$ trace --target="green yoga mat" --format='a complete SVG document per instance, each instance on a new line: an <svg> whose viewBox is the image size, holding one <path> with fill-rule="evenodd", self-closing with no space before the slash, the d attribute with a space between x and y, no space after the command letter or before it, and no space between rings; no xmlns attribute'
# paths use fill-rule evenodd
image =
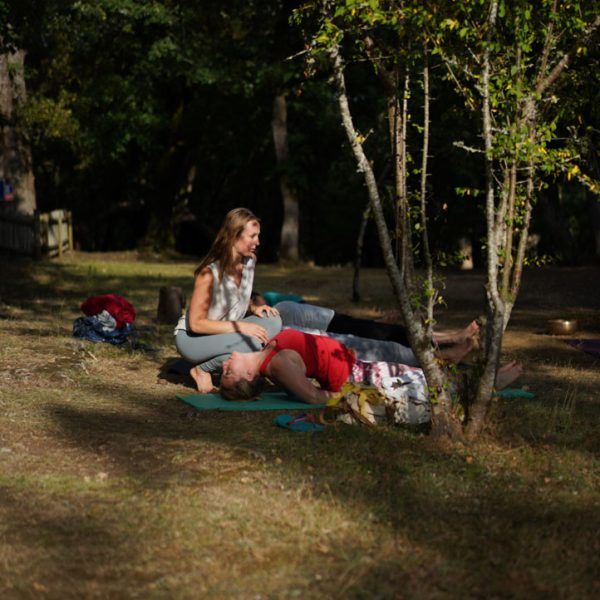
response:
<svg viewBox="0 0 600 600"><path fill-rule="evenodd" d="M255 411L278 410L307 410L323 408L323 404L317 405L291 400L289 396L283 392L265 392L256 401L230 401L223 399L219 394L193 394L189 395L177 394L177 398L199 410L204 411Z"/></svg>
<svg viewBox="0 0 600 600"><path fill-rule="evenodd" d="M527 391L523 389L509 388L505 388L495 393L496 395L502 398L508 399L517 398L522 398L531 399L535 397L534 393Z"/></svg>

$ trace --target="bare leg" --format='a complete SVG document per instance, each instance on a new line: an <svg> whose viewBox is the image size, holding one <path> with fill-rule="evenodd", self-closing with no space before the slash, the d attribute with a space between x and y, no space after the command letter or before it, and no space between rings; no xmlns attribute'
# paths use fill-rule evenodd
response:
<svg viewBox="0 0 600 600"><path fill-rule="evenodd" d="M398 324L401 320L401 313L398 309L388 311L378 320L383 323L392 324Z"/></svg>
<svg viewBox="0 0 600 600"><path fill-rule="evenodd" d="M460 362L473 348L474 342L472 338L466 338L463 342L450 345L442 349L437 350L436 355L440 358L455 363Z"/></svg>
<svg viewBox="0 0 600 600"><path fill-rule="evenodd" d="M474 339L479 333L480 328L476 320L472 320L465 328L458 330L453 330L433 331L433 341L438 344L454 344L461 343L468 339ZM390 324L395 324L401 321L401 314L399 310L390 310L380 320L380 322Z"/></svg>
<svg viewBox="0 0 600 600"><path fill-rule="evenodd" d="M522 364L515 361L509 363L500 367L497 372L495 386L497 390L499 390L509 385L519 377L523 372L523 368Z"/></svg>
<svg viewBox="0 0 600 600"><path fill-rule="evenodd" d="M460 330L433 332L433 341L438 344L446 344L461 343L468 339L473 340L479 333L479 326L475 320L466 327Z"/></svg>
<svg viewBox="0 0 600 600"><path fill-rule="evenodd" d="M207 393L211 392L214 388L210 374L197 367L194 367L190 370L190 374L194 380L196 384L197 388L200 393Z"/></svg>

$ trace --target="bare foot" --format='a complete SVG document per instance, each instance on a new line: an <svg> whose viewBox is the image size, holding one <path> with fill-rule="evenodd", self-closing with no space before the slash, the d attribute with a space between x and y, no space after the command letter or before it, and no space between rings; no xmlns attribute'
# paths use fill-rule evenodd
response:
<svg viewBox="0 0 600 600"><path fill-rule="evenodd" d="M463 331L465 332L465 336L470 338L474 338L479 335L480 329L479 325L476 320L472 320L469 324Z"/></svg>
<svg viewBox="0 0 600 600"><path fill-rule="evenodd" d="M497 390L499 390L507 386L517 379L523 372L523 368L522 364L515 361L509 363L500 367L497 372L495 385Z"/></svg>
<svg viewBox="0 0 600 600"><path fill-rule="evenodd" d="M210 374L202 370L197 367L192 367L190 374L194 380L196 384L198 391L203 394L211 392L214 388Z"/></svg>
<svg viewBox="0 0 600 600"><path fill-rule="evenodd" d="M381 323L390 324L397 324L402 321L401 312L398 310L390 310L385 313L378 321Z"/></svg>
<svg viewBox="0 0 600 600"><path fill-rule="evenodd" d="M479 333L479 325L474 319L468 326L460 330L438 332L434 332L433 339L437 344L459 344L464 342L469 339L473 340Z"/></svg>
<svg viewBox="0 0 600 600"><path fill-rule="evenodd" d="M446 347L437 351L437 355L438 357L451 362L456 363L460 362L473 348L474 342L472 338L468 338L463 341Z"/></svg>

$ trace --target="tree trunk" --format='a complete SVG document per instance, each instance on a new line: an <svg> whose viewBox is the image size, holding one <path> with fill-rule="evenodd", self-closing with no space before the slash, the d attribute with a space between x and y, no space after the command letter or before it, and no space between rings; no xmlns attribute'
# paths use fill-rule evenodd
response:
<svg viewBox="0 0 600 600"><path fill-rule="evenodd" d="M428 48L426 43L423 47L423 57L424 61L423 72L423 130L422 143L420 201L420 218L422 238L422 253L426 269L426 284L430 293L427 296L427 333L431 337L433 333L433 310L437 295L434 288L433 277L433 263L430 249L428 229L427 208L427 188L428 166L430 114L429 69Z"/></svg>
<svg viewBox="0 0 600 600"><path fill-rule="evenodd" d="M370 200L363 212L361 224L357 241L354 265L354 271L352 291L352 302L360 302L360 287L359 283L360 275L360 271L362 263L362 254L367 226L372 214ZM382 171L377 181L377 186L379 187L388 175L390 165L388 161Z"/></svg>
<svg viewBox="0 0 600 600"><path fill-rule="evenodd" d="M13 186L15 213L25 215L32 215L36 209L36 202L34 178L32 167L31 151L28 143L17 129L16 122L16 110L18 106L26 102L26 89L24 75L24 63L25 53L22 49L12 53L6 53L0 54L0 177Z"/></svg>
<svg viewBox="0 0 600 600"><path fill-rule="evenodd" d="M511 170L505 169L505 191L498 207L495 191L495 178L493 151L495 141L491 103L491 90L490 85L491 69L490 46L496 23L498 8L498 0L491 0L487 36L487 45L483 54L483 68L481 82L483 129L485 152L487 248L487 283L486 288L487 310L487 320L484 341L482 369L472 406L469 409L469 420L466 427L466 432L469 437L476 437L483 430L492 401L497 369L498 369L504 331L510 317L512 305L506 293L502 294L498 287L498 277L500 268L499 255L503 253L504 259L503 269L508 272L505 279L508 283L512 258L512 251L506 244L512 245L512 233L508 233L505 221L507 212L514 203L514 190L511 184Z"/></svg>
<svg viewBox="0 0 600 600"><path fill-rule="evenodd" d="M412 307L409 290L404 284L394 256L392 243L384 216L378 188L372 167L365 154L352 120L346 90L342 59L339 53L339 46L333 45L329 52L334 64L334 78L337 90L338 102L344 128L358 167L358 171L363 174L372 209L384 260L392 286L407 326L409 340L426 376L432 408L432 434L441 437L447 437L455 440L462 437L462 427L452 408L452 401L447 386L447 379L435 356L431 341L426 337L424 328L419 316Z"/></svg>
<svg viewBox="0 0 600 600"><path fill-rule="evenodd" d="M173 325L176 324L181 315L186 303L184 294L181 287L173 286L160 287L159 294L159 299L157 311L157 322Z"/></svg>
<svg viewBox="0 0 600 600"><path fill-rule="evenodd" d="M354 272L352 290L352 302L360 302L360 286L359 284L360 270L362 262L362 252L366 230L371 213L370 202L369 204L363 213L359 234L357 239L356 252L354 266Z"/></svg>
<svg viewBox="0 0 600 600"><path fill-rule="evenodd" d="M590 192L588 193L590 208L590 214L591 216L590 220L595 242L595 254L596 258L600 258L600 202L596 196Z"/></svg>
<svg viewBox="0 0 600 600"><path fill-rule="evenodd" d="M299 205L297 196L290 186L287 172L289 157L287 122L287 103L285 94L279 94L274 98L273 109L272 130L279 175L280 188L283 202L283 219L279 255L281 260L296 262L299 258Z"/></svg>

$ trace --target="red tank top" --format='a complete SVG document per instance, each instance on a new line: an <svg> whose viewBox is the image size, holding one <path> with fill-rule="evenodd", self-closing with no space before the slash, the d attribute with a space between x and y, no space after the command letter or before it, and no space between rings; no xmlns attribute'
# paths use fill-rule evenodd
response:
<svg viewBox="0 0 600 600"><path fill-rule="evenodd" d="M281 350L290 349L298 352L306 366L306 373L307 377L316 379L324 390L337 392L347 380L351 372L352 367L356 360L352 351L339 342L324 336L319 336L305 333L292 329L286 329L272 338L269 343L274 341L276 345L260 366L260 373L264 375L267 367L274 356Z"/></svg>

